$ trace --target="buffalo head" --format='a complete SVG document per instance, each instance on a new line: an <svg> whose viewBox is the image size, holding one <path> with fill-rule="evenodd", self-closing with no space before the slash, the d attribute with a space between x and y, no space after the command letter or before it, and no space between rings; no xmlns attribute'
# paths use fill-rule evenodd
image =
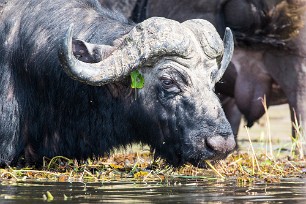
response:
<svg viewBox="0 0 306 204"><path fill-rule="evenodd" d="M226 29L224 41L224 45L215 29L207 20L189 20L182 23L162 18L150 18L134 27L129 33L114 42L112 46L90 44L83 41L72 39L72 29L70 28L62 45L59 54L62 66L66 73L72 78L94 86L102 86L113 82L117 83L128 77L133 70L138 69L145 79L144 87L138 91L136 101L132 95L129 100L131 110L121 114L128 118L127 123L135 128L135 138L130 139L149 144L155 151L156 155L167 159L171 164L180 165L186 162L197 164L206 159L222 159L235 148L236 143L230 125L226 119L217 96L214 92L215 83L221 78L231 58L233 51L233 42L231 30ZM82 45L94 60L78 59L74 54L74 48ZM88 61L95 61L89 64Z"/></svg>

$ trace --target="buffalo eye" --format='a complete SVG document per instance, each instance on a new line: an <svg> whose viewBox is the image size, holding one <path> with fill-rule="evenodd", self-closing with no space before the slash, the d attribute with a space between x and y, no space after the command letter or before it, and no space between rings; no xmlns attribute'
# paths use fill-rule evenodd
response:
<svg viewBox="0 0 306 204"><path fill-rule="evenodd" d="M173 87L174 83L172 79L162 79L162 83L164 88L167 89Z"/></svg>
<svg viewBox="0 0 306 204"><path fill-rule="evenodd" d="M173 92L177 93L181 91L180 90L176 82L172 78L166 77L161 77L160 79L163 89L169 92Z"/></svg>

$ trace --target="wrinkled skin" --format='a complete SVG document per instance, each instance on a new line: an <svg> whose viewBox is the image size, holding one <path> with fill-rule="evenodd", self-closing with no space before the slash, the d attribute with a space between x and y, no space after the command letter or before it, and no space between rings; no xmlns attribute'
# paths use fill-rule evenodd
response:
<svg viewBox="0 0 306 204"><path fill-rule="evenodd" d="M238 43L235 50L232 62L237 72L237 76L225 74L223 80L224 85L217 85L217 89L223 96L226 114L231 122L234 133L238 131L239 123L239 110L246 119L248 126L250 126L264 114L264 110L261 99L265 96L267 101L267 105L276 105L285 103L289 104L292 122L294 120L294 114L296 113L298 121L302 128L306 129L306 87L305 83L306 73L305 48L306 50L305 31L305 26L298 34L284 44L279 47L266 44L257 46L256 42L254 47L251 43ZM258 17L253 18L248 9L251 8L247 2L242 0L218 0L214 1L204 0L191 1L183 0L170 0L166 1L158 0L149 0L147 8L147 17L154 16L162 16L180 21L192 18L201 18L206 19L215 25L222 36L224 26L230 26L235 31L246 33L246 36L250 35L257 28L266 22L260 20L260 15L255 13ZM280 2L279 0L270 0L268 3L270 6ZM230 91L226 83L231 85L234 80L235 86ZM295 135L294 128L291 133ZM306 19L305 14L301 18ZM272 31L273 27L271 24L270 28ZM235 96L233 99L227 97ZM223 4L230 1L230 4ZM260 4L260 0L255 2ZM229 83L226 78L230 78Z"/></svg>

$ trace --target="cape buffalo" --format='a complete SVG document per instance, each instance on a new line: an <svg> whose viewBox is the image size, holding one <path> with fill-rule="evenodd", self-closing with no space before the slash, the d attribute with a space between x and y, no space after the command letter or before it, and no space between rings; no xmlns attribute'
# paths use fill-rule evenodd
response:
<svg viewBox="0 0 306 204"><path fill-rule="evenodd" d="M230 27L235 35L236 43L231 74L225 73L224 78L224 84L218 87L220 92L226 96L233 96L234 100L225 97L229 105L229 109L226 107L225 111L229 111L228 115L230 121L234 121L232 125L235 133L238 129L239 123L239 110L245 116L248 126L252 126L253 123L262 116L265 112L260 99L266 96L268 105L288 103L290 107L292 122L295 122L295 114L302 129L306 129L306 85L305 81L306 77L306 28L304 25L306 18L305 1L301 0L199 0L192 1L186 0L139 0L143 2L148 1L146 12L146 17L157 16L161 16L177 20L181 22L189 19L198 18L205 19L214 24L221 36L226 26ZM295 132L293 128L293 136Z"/></svg>
<svg viewBox="0 0 306 204"><path fill-rule="evenodd" d="M111 148L138 142L149 144L155 152L156 156L161 156L174 165L180 165L186 162L197 164L206 159L222 159L235 148L235 139L218 99L214 92L215 83L221 78L231 58L233 50L233 41L231 31L227 28L223 43L213 26L205 20L189 20L182 23L162 18L151 18L137 25L127 21L125 17L102 8L98 0L44 0L40 1L24 0L10 0L4 7L1 14L0 29L0 159L1 163L41 164L43 156L50 157L60 155L79 159L94 155L98 156L108 152ZM143 88L139 89L136 97L131 85L130 73L137 69L145 80Z"/></svg>

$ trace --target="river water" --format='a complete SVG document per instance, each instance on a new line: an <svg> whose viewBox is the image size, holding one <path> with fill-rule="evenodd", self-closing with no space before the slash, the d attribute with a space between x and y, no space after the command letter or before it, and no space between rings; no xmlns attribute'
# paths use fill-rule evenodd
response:
<svg viewBox="0 0 306 204"><path fill-rule="evenodd" d="M263 182L244 184L238 183L234 180L219 181L215 180L180 180L174 183L139 183L121 182L99 183L80 183L76 182L72 183L67 182L22 182L12 183L2 182L0 186L0 203L18 203L22 204L43 203L49 202L54 203L306 203L306 179L298 179L284 179L279 183L268 184ZM48 190L55 198L51 201L44 200L43 196Z"/></svg>

